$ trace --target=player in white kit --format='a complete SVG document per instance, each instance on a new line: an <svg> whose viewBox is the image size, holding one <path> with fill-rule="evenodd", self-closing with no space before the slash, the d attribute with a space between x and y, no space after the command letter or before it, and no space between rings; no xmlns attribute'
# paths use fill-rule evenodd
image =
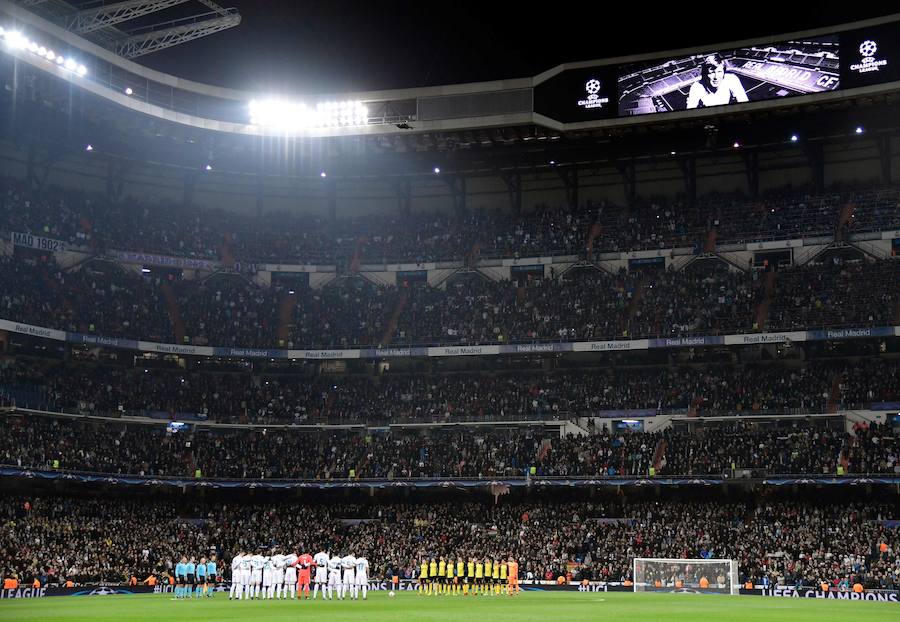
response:
<svg viewBox="0 0 900 622"><path fill-rule="evenodd" d="M250 573L251 598L256 599L260 597L260 592L263 576L263 569L267 563L266 558L261 555L254 555L251 559L251 575Z"/></svg>
<svg viewBox="0 0 900 622"><path fill-rule="evenodd" d="M271 557L272 575L272 581L269 590L269 598L281 598L283 592L284 574L284 556L279 554L275 554Z"/></svg>
<svg viewBox="0 0 900 622"><path fill-rule="evenodd" d="M352 555L347 555L342 558L341 563L342 561L343 578L340 593L340 599L344 599L348 592L352 595L352 590L355 583L355 574L356 558Z"/></svg>
<svg viewBox="0 0 900 622"><path fill-rule="evenodd" d="M335 556L330 558L327 565L328 569L328 579L327 590L328 598L333 598L336 592L339 597L342 580L341 574L342 560L340 557Z"/></svg>
<svg viewBox="0 0 900 622"><path fill-rule="evenodd" d="M314 563L316 567L315 572L313 599L316 599L318 593L321 585L323 595L323 599L326 598L327 568L330 557L327 552L321 551L314 556Z"/></svg>
<svg viewBox="0 0 900 622"><path fill-rule="evenodd" d="M266 555L262 573L262 599L272 599L274 592L274 586L273 582L274 578L274 568L272 558Z"/></svg>
<svg viewBox="0 0 900 622"><path fill-rule="evenodd" d="M360 587L362 590L362 596L365 601L367 599L369 562L363 557L356 557L355 581L353 598L357 600Z"/></svg>
<svg viewBox="0 0 900 622"><path fill-rule="evenodd" d="M241 558L239 569L239 583L237 591L237 599L241 600L245 598L250 599L252 595L251 593L252 587L251 583L252 565L252 557L248 552L244 552Z"/></svg>
<svg viewBox="0 0 900 622"><path fill-rule="evenodd" d="M291 554L284 557L284 562L285 566L284 571L284 580L283 584L286 589L284 594L284 598L296 599L297 579L297 565L298 556L295 554Z"/></svg>
<svg viewBox="0 0 900 622"><path fill-rule="evenodd" d="M240 569L243 553L239 552L232 560L231 565L231 580L232 580L228 599L231 600L235 597L235 593L238 589L238 585L242 589L240 573Z"/></svg>

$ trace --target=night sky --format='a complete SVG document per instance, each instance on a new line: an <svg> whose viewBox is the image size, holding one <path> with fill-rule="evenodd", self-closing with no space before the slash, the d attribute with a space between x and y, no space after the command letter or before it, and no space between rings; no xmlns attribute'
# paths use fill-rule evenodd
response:
<svg viewBox="0 0 900 622"><path fill-rule="evenodd" d="M651 3L623 2L631 11L610 11L608 2L546 3L547 15L526 11L527 3L451 2L351 2L347 0L219 0L223 6L238 8L244 18L241 26L138 59L140 63L181 77L212 84L267 93L331 93L413 87L531 76L561 63L670 49L828 26L890 13L890 8L847 2L821 2L804 11L777 3L720 3L716 9L707 9L708 3ZM196 13L200 3L189 3Z"/></svg>

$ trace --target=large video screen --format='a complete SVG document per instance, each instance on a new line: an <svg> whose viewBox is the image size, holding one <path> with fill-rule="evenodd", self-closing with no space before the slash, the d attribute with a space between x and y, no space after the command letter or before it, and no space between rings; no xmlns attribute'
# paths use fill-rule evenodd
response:
<svg viewBox="0 0 900 622"><path fill-rule="evenodd" d="M534 112L565 123L572 123L723 106L835 91L900 81L900 20L834 34L804 38L798 37L778 43L761 43L739 48L618 65L602 65L566 69L534 87Z"/></svg>
<svg viewBox="0 0 900 622"><path fill-rule="evenodd" d="M883 25L841 33L841 52L842 64L841 79L843 88L853 88L900 80L900 26L897 22Z"/></svg>
<svg viewBox="0 0 900 622"><path fill-rule="evenodd" d="M838 90L841 81L840 48L838 34L801 40L792 40L774 44L764 44L741 48L626 65L619 67L617 83L618 115L622 117L721 106Z"/></svg>
<svg viewBox="0 0 900 622"><path fill-rule="evenodd" d="M536 86L534 90L534 110L542 115L564 122L569 123L616 117L616 75L614 66L601 66L582 69L574 69L563 72Z"/></svg>

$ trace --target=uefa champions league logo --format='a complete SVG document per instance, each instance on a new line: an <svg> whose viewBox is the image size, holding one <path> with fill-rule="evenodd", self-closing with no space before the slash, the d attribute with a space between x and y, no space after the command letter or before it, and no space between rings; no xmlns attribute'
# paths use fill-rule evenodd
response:
<svg viewBox="0 0 900 622"><path fill-rule="evenodd" d="M859 51L861 55L865 58L874 56L877 50L877 45L875 41L870 40L866 40L861 43L859 47Z"/></svg>
<svg viewBox="0 0 900 622"><path fill-rule="evenodd" d="M603 86L601 81L595 78L590 78L585 84L585 90L587 94L587 98L583 100L578 100L578 106L587 109L599 109L605 107L609 101L609 97L601 97L600 92Z"/></svg>
<svg viewBox="0 0 900 622"><path fill-rule="evenodd" d="M888 61L884 59L877 59L875 55L878 49L876 41L869 39L865 39L859 46L858 50L861 56L861 62L856 64L850 65L850 70L859 74L874 72L878 72L883 67L887 65Z"/></svg>

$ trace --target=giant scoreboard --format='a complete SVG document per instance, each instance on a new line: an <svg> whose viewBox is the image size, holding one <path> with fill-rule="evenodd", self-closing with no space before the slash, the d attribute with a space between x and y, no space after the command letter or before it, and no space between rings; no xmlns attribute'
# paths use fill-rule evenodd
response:
<svg viewBox="0 0 900 622"><path fill-rule="evenodd" d="M573 123L651 115L825 93L900 81L900 20L861 28L811 36L796 36L686 54L669 55L632 62L602 62L587 66L581 63L536 79L534 89L534 112L562 123Z"/></svg>

